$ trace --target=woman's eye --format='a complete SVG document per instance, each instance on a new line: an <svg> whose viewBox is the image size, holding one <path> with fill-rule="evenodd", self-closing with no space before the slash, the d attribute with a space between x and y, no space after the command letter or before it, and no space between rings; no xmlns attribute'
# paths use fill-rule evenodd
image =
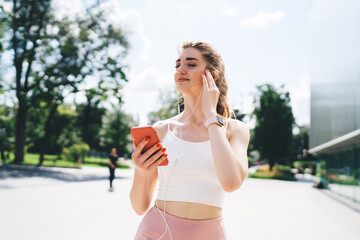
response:
<svg viewBox="0 0 360 240"><path fill-rule="evenodd" d="M190 64L187 66L194 67L197 65L191 64Z"/></svg>
<svg viewBox="0 0 360 240"><path fill-rule="evenodd" d="M180 65L176 65L175 68L175 69L179 68Z"/></svg>

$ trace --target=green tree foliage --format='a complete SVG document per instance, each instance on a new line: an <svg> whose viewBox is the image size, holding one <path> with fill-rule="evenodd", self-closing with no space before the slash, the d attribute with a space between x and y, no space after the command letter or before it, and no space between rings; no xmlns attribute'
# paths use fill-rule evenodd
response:
<svg viewBox="0 0 360 240"><path fill-rule="evenodd" d="M50 7L51 1L19 0L14 0L12 11L3 15L11 30L10 50L13 51L16 76L16 94L18 102L16 121L16 137L15 162L20 163L23 159L28 112L32 105L43 104L45 120L43 125L42 146L40 152L42 156L49 141L49 134L51 122L55 115L57 107L62 103L66 93L74 93L79 91L78 85L90 76L96 76L103 93L110 93L121 102L121 91L123 82L127 81L123 70L124 66L121 60L126 54L128 47L127 39L121 29L112 25L97 4L89 8L86 15L78 16L75 20L63 19L58 20L53 17L53 11Z"/></svg>
<svg viewBox="0 0 360 240"><path fill-rule="evenodd" d="M63 100L66 91L74 93L79 91L77 85L85 81L88 76L95 75L99 79L97 87L85 90L84 95L86 96L87 102L83 108L80 105L79 119L82 139L92 148L99 149L99 131L101 127L101 118L104 113L104 109L98 106L101 102L107 100L109 95L115 97L121 104L121 91L123 83L127 81L125 74L123 70L124 66L120 60L126 55L128 47L128 42L120 28L115 28L108 22L103 12L97 9L97 4L88 9L88 14L84 16L78 16L75 21L70 21L66 18L59 21L55 21L54 25L59 27L56 37L60 48L60 56L58 61L53 63L45 58L41 59L44 67L44 73L48 74L48 79L53 78L48 85L46 94L50 96L48 103L48 117L44 126L45 135L42 139L42 146L40 150L40 165L42 162L49 137L48 132L57 107ZM46 51L50 54L48 58L52 58L57 49L50 45L42 44L48 46ZM57 82L65 80L68 84L53 84L54 78ZM71 29L80 29L80 31L74 31ZM62 86L68 86L67 89Z"/></svg>
<svg viewBox="0 0 360 240"><path fill-rule="evenodd" d="M290 159L293 135L292 130L295 121L290 104L290 98L289 93L283 90L283 88L278 90L269 84L258 86L257 87L259 94L258 99L255 99L256 106L252 114L256 117L256 125L254 129L254 148L260 152L261 157L268 160L270 165L270 171L275 163L284 164L290 164Z"/></svg>
<svg viewBox="0 0 360 240"><path fill-rule="evenodd" d="M13 112L11 108L3 105L0 105L0 150L1 158L4 163L6 159L5 151L9 151L12 149L14 140L13 137L14 125L12 119Z"/></svg>
<svg viewBox="0 0 360 240"><path fill-rule="evenodd" d="M234 118L240 121L243 121L246 116L247 115L243 113L238 109L234 109L233 114L234 114Z"/></svg>
<svg viewBox="0 0 360 240"><path fill-rule="evenodd" d="M158 121L167 119L172 117L178 114L178 101L180 105L180 111L184 110L183 109L183 100L178 94L176 91L160 91L159 98L160 99L159 104L161 107L156 111L150 112L148 115L148 120L150 125L152 125Z"/></svg>
<svg viewBox="0 0 360 240"><path fill-rule="evenodd" d="M62 151L63 147L68 147L74 144L81 142L79 129L76 128L75 123L78 115L71 107L63 104L58 107L50 124L48 132L48 142L46 145L47 147L45 153L48 154L56 154L60 155ZM42 140L45 133L43 131L45 122L47 117L41 114L42 109L40 105L37 107L33 107L29 109L29 115L27 131L27 137L31 143L35 143L27 150L30 152L40 152L42 145Z"/></svg>
<svg viewBox="0 0 360 240"><path fill-rule="evenodd" d="M292 154L292 158L297 160L298 161L315 161L315 158L310 154L306 151L309 149L309 130L308 126L299 126L299 131L298 133L294 135L293 139Z"/></svg>
<svg viewBox="0 0 360 240"><path fill-rule="evenodd" d="M115 108L115 111L110 111L105 115L103 120L104 126L101 135L103 151L109 152L111 148L115 147L118 151L119 154L123 154L130 153L132 145L131 142L130 128L137 125L132 116L127 114L122 110L118 107L119 108Z"/></svg>
<svg viewBox="0 0 360 240"><path fill-rule="evenodd" d="M81 135L81 139L89 145L91 149L98 150L100 149L100 131L102 127L102 118L106 111L105 108L99 106L101 99L101 94L100 96L94 88L92 91L87 91L86 95L87 101L85 104L78 105L76 110L78 114L77 123L77 127L80 131Z"/></svg>
<svg viewBox="0 0 360 240"><path fill-rule="evenodd" d="M27 111L30 105L28 98L28 94L35 86L31 76L33 65L39 44L39 42L46 36L46 26L50 18L50 0L39 1L31 0L13 0L12 12L4 13L5 22L9 24L9 29L12 30L10 43L9 45L14 54L13 62L15 69L15 83L16 95L18 102L18 106L16 128L15 162L22 162L24 153L25 135L25 128L27 116Z"/></svg>
<svg viewBox="0 0 360 240"><path fill-rule="evenodd" d="M80 129L77 128L77 123L78 113L69 106L67 106L63 104L63 105L59 106L58 110L58 114L55 118L54 123L54 125L59 126L63 126L57 131L62 132L58 135L59 134L55 134L53 135L57 137L56 143L58 147L56 148L59 149L59 153L61 152L63 148L67 148L75 144L77 144L81 142L80 134L81 135Z"/></svg>

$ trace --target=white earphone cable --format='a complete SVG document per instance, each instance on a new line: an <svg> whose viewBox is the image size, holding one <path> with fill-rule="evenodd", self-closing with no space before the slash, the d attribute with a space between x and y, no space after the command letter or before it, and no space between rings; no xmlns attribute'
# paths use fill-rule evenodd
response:
<svg viewBox="0 0 360 240"><path fill-rule="evenodd" d="M181 153L182 147L182 129L183 127L191 116L192 116L200 101L201 95L202 97L203 88L202 86L202 88L199 97L195 106L190 114L185 120L184 122L179 124L180 126L180 136L179 151L176 158L175 162L173 166L166 182L165 189L164 206L163 215L159 209L157 199L155 200L155 204L159 213L164 221L166 226L165 229L164 233L162 234L160 238L159 238L155 240L160 240L166 233L168 229L169 231L170 239L172 240L172 237L169 225L168 224L166 218L166 202L167 190L168 182L175 168L176 163L177 163ZM178 102L178 113L180 119L180 107ZM160 171L159 172L159 182L160 182L162 178L161 174L162 175ZM170 131L170 130L171 129L167 130Z"/></svg>

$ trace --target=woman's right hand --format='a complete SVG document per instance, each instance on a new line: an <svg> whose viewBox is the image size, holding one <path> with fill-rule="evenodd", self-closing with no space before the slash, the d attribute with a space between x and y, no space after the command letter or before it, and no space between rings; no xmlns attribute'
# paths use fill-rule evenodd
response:
<svg viewBox="0 0 360 240"><path fill-rule="evenodd" d="M152 173L157 170L157 168L162 162L166 160L168 155L166 154L165 153L166 149L162 147L160 143L154 145L144 153L142 154L143 149L149 141L149 137L146 137L136 146L133 139L133 143L134 151L132 155L132 158L135 164L136 170L138 170L140 174L144 176L148 176Z"/></svg>

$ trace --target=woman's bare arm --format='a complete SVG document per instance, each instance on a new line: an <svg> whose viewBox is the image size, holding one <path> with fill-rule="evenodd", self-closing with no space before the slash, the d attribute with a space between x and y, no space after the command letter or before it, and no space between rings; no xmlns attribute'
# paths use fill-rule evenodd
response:
<svg viewBox="0 0 360 240"><path fill-rule="evenodd" d="M132 206L135 212L139 215L141 215L145 213L149 208L153 195L157 180L157 175L158 175L157 171L155 171L148 176L143 176L136 168L135 170L133 182L133 183L130 194L130 198Z"/></svg>
<svg viewBox="0 0 360 240"><path fill-rule="evenodd" d="M158 173L157 168L167 157L163 152L158 150L162 148L162 146L158 147L155 145L151 148L145 153L141 154L143 147L148 143L144 140L137 146L133 145L135 150L132 156L135 164L135 169L133 183L130 194L130 200L133 208L137 214L141 215L145 213L149 208L152 200L158 177ZM164 134L165 136L164 130L163 123L160 122L153 125L162 141ZM150 158L148 156L157 151L159 152Z"/></svg>
<svg viewBox="0 0 360 240"><path fill-rule="evenodd" d="M209 125L208 130L212 152L217 175L222 186L225 191L230 192L239 188L246 177L248 173L248 168L247 149L249 142L250 135L248 127L243 123L239 121L229 119L229 126L231 123L231 132L229 141L223 128L221 128L215 124Z"/></svg>

